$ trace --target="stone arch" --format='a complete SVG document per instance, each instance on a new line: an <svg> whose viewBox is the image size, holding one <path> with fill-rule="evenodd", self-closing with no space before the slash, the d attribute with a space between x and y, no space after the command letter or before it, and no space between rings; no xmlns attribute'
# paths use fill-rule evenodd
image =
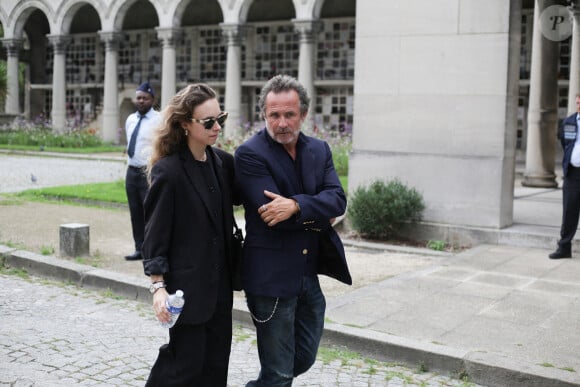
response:
<svg viewBox="0 0 580 387"><path fill-rule="evenodd" d="M5 11L0 4L0 24L4 30L6 28L8 20L8 16ZM4 33L5 35L5 32Z"/></svg>
<svg viewBox="0 0 580 387"><path fill-rule="evenodd" d="M189 5L191 1L192 0L181 0L177 5L174 13L172 19L172 27L179 27L181 26L181 22L185 11Z"/></svg>
<svg viewBox="0 0 580 387"><path fill-rule="evenodd" d="M159 26L160 17L157 8L153 2L148 0L130 0L128 1L118 1L115 5L119 4L119 6L111 9L111 14L114 15L113 28L116 31L120 31L125 29L124 25L128 11L137 3L148 3L153 9L155 13L156 22L156 26Z"/></svg>
<svg viewBox="0 0 580 387"><path fill-rule="evenodd" d="M327 17L350 17L356 15L356 0L320 0L317 5L319 7L316 11L316 18Z"/></svg>
<svg viewBox="0 0 580 387"><path fill-rule="evenodd" d="M66 34L70 33L71 25L78 11L82 8L86 6L91 6L94 10L99 18L99 22L102 27L102 21L103 17L100 12L100 11L105 9L105 5L102 1L98 0L84 0L73 3L66 8L64 6L65 2L61 3L61 7L57 11L57 19L56 28L58 29L57 33L62 34Z"/></svg>
<svg viewBox="0 0 580 387"><path fill-rule="evenodd" d="M247 21L247 19L248 13L254 1L255 0L244 0L240 6L239 15L239 19L241 23L243 23Z"/></svg>
<svg viewBox="0 0 580 387"><path fill-rule="evenodd" d="M192 0L182 0L176 10L173 21L174 26L206 24L219 24L225 20L224 13L218 0L201 0L196 1ZM184 18L192 7L194 7L199 11L194 13L195 16L190 18L189 22L184 22ZM205 19L196 16L199 14L210 15L210 17Z"/></svg>
<svg viewBox="0 0 580 387"><path fill-rule="evenodd" d="M251 6L250 6L246 15L246 20L250 19L254 21L290 20L296 17L296 10L292 0L278 0L275 5L269 0L253 0Z"/></svg>
<svg viewBox="0 0 580 387"><path fill-rule="evenodd" d="M52 11L47 15L45 6L38 7L39 3L34 1L19 7L19 13L15 10L11 13L16 18L11 30L11 37L18 39L22 39L23 44L18 58L18 62L26 67L25 76L30 84L47 84L46 63L50 47L47 38L51 31L51 21ZM17 105L24 108L29 117L48 114L50 110L45 97L45 92L37 89L31 89L27 91L19 84L18 91L18 101Z"/></svg>
<svg viewBox="0 0 580 387"><path fill-rule="evenodd" d="M313 13L312 11L313 18L318 19L320 18L321 10L325 2L325 0L315 0L313 7Z"/></svg>
<svg viewBox="0 0 580 387"><path fill-rule="evenodd" d="M35 10L39 10L44 14L48 21L50 33L53 28L50 20L54 21L54 11L47 1L41 0L20 0L18 4L13 9L11 13L8 17L8 20L15 20L9 31L5 31L5 35L11 36L17 38L21 38L23 33L24 26L29 17Z"/></svg>

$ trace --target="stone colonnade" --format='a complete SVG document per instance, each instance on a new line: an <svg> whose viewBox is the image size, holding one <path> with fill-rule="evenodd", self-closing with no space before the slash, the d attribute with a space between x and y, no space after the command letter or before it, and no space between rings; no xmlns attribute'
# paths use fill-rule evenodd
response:
<svg viewBox="0 0 580 387"><path fill-rule="evenodd" d="M9 114L20 114L19 99L18 100L19 93L18 73L19 61L19 53L23 43L21 39L3 39L2 42L7 52L7 95L5 103L5 112Z"/></svg>
<svg viewBox="0 0 580 387"><path fill-rule="evenodd" d="M559 42L546 38L542 32L541 14L547 4L545 0L536 0L534 10L534 19L529 99L526 157L525 171L522 185L532 187L557 187L555 168L555 152L558 140L556 134L558 119L558 68ZM568 101L568 115L576 111L575 97L580 91L580 12L576 1L569 8L570 15L572 22L571 56Z"/></svg>
<svg viewBox="0 0 580 387"><path fill-rule="evenodd" d="M118 90L118 48L123 35L118 32L102 32L98 33L105 46L105 63L103 119L102 130L104 141L115 141L117 137L116 131L120 117ZM244 24L229 24L225 23L220 26L226 40L227 50L225 97L225 110L229 112L229 122L241 123L242 88L241 75L242 67L241 50L245 29ZM65 35L51 35L47 37L54 50L53 84L52 95L52 126L59 131L66 126L66 63L65 59L66 47L71 38ZM295 27L300 36L299 66L298 77L314 100L315 96L314 73L316 20L294 20ZM176 90L176 50L175 43L181 32L179 28L157 28L157 36L162 44L161 106L165 106ZM6 100L5 111L12 114L20 114L18 95L18 55L23 42L18 39L3 39L2 42L8 53L7 69L8 83L8 95ZM234 130L226 131L226 136L233 137L241 129L241 125L230 125Z"/></svg>

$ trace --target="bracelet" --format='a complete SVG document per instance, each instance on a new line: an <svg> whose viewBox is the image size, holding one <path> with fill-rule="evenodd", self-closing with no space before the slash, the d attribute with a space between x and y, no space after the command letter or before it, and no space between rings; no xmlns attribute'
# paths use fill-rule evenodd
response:
<svg viewBox="0 0 580 387"><path fill-rule="evenodd" d="M165 282L163 281L154 281L156 282L152 282L149 288L150 293L153 294L159 289L161 288L165 288L166 286Z"/></svg>

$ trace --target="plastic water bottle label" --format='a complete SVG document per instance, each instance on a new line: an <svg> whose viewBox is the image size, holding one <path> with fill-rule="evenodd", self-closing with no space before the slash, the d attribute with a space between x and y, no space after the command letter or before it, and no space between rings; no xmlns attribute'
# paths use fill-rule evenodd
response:
<svg viewBox="0 0 580 387"><path fill-rule="evenodd" d="M167 305L167 309L170 313L175 314L179 313L181 312L183 308L175 306Z"/></svg>

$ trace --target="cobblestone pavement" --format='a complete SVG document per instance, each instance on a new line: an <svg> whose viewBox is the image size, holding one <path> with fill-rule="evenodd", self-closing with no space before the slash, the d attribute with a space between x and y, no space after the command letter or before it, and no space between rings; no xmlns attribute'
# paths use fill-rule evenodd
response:
<svg viewBox="0 0 580 387"><path fill-rule="evenodd" d="M0 386L40 386L44 387L81 385L92 386L142 386L156 357L158 347L167 340L166 331L155 322L149 304L117 298L110 294L83 289L76 286L5 272L0 275L0 309L2 316L0 327ZM344 349L325 347L320 349L319 358L311 370L296 380L295 386L458 386L474 385L444 376L362 358ZM235 329L230 363L229 386L241 386L257 375L259 367L254 331L251 327L238 325Z"/></svg>

